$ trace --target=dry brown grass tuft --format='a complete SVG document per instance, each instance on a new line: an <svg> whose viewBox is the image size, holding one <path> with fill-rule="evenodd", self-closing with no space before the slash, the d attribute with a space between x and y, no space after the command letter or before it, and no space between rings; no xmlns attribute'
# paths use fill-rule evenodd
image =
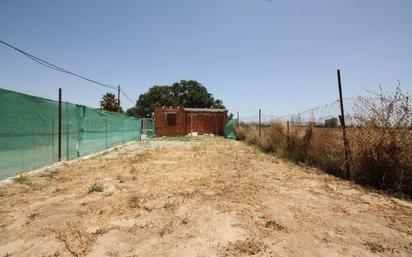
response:
<svg viewBox="0 0 412 257"><path fill-rule="evenodd" d="M273 152L281 154L283 153L283 149L285 149L287 143L286 140L286 129L283 123L275 122L268 128L266 128L266 133L263 134L261 138L258 139L259 144L265 152Z"/></svg>
<svg viewBox="0 0 412 257"><path fill-rule="evenodd" d="M56 238L60 241L64 243L66 249L71 255L76 257L85 256L90 250L98 235L104 233L104 231L99 229L92 233L88 232L81 224L68 222L65 227L61 229L53 228L46 227L45 230L54 233Z"/></svg>
<svg viewBox="0 0 412 257"><path fill-rule="evenodd" d="M235 127L236 138L237 140L241 140L242 141L246 139L246 128L244 127Z"/></svg>
<svg viewBox="0 0 412 257"><path fill-rule="evenodd" d="M247 142L251 144L257 144L258 142L258 138L259 138L258 134L258 130L254 127L250 128L248 128L246 132L247 132L246 135L245 139L246 141Z"/></svg>
<svg viewBox="0 0 412 257"><path fill-rule="evenodd" d="M341 134L339 130L335 129L323 128L325 129L316 129L313 135L312 143L309 150L308 154L308 158L312 164L334 175L340 176L342 171L342 167L344 162L344 154L342 146L342 139Z"/></svg>
<svg viewBox="0 0 412 257"><path fill-rule="evenodd" d="M243 256L245 255L250 256L254 256L263 252L269 247L262 242L251 238L249 238L245 240L239 240L232 242L229 243L223 250L221 255L219 256Z"/></svg>

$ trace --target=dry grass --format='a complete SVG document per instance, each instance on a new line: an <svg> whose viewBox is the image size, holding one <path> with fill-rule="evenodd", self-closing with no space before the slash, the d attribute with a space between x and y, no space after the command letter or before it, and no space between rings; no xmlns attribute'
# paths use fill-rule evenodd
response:
<svg viewBox="0 0 412 257"><path fill-rule="evenodd" d="M391 95L378 94L378 99L361 97L355 106L355 113L353 117L357 126L348 129L349 140L351 152L351 158L349 162L350 172L349 178L359 183L381 189L412 195L412 133L411 129L412 123L412 107L409 96L398 89ZM285 124L276 122L269 127L264 127L260 138L255 128L241 128L242 136L248 143L257 145L266 152L272 152L295 161L318 167L334 175L344 177L344 155L341 129L321 128L316 128L311 124L305 127L301 126L291 126L289 135L287 135Z"/></svg>
<svg viewBox="0 0 412 257"><path fill-rule="evenodd" d="M412 161L411 157L412 149L412 133L409 131L393 131L388 129L366 128L359 128L351 131L350 135L352 148L352 177L361 183L366 184L383 189L390 189L399 192L403 192L412 195Z"/></svg>
<svg viewBox="0 0 412 257"><path fill-rule="evenodd" d="M236 137L237 140L241 140L241 141L246 139L246 133L247 133L245 128L243 127L235 127Z"/></svg>
<svg viewBox="0 0 412 257"><path fill-rule="evenodd" d="M349 164L351 172L351 178L357 182L366 185L372 186L379 189L391 190L407 194L412 195L412 158L409 157L412 152L412 134L409 130L404 133L396 131L366 128L350 128L348 132L351 151L351 160ZM298 163L315 166L337 176L344 177L344 154L341 130L339 129L304 127L291 127L289 141L284 129L279 129L284 125L276 123L269 128L262 129L262 134L260 139L256 130L249 129L245 139L248 143L257 145L265 152L275 153L281 157L288 158Z"/></svg>
<svg viewBox="0 0 412 257"><path fill-rule="evenodd" d="M74 224L70 222L67 222L64 228L59 229L57 228L50 228L46 227L45 230L55 234L56 239L64 243L66 250L73 256L78 257L83 256L89 252L98 235L99 235L105 232L99 229L91 233L89 232L78 223Z"/></svg>
<svg viewBox="0 0 412 257"><path fill-rule="evenodd" d="M268 247L267 245L266 245L262 242L252 238L253 239L249 238L245 240L239 240L232 242L231 242L226 246L225 247L220 255L220 257L238 256L270 256L269 254L265 252ZM263 253L264 255L261 254Z"/></svg>

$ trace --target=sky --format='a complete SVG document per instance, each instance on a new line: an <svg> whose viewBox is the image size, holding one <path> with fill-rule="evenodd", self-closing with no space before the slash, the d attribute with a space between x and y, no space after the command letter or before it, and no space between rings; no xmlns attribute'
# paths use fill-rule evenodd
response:
<svg viewBox="0 0 412 257"><path fill-rule="evenodd" d="M403 91L412 92L412 0L250 0L181 0L99 1L95 0L45 1L0 0L0 39L61 67L103 83L121 87L134 101L153 85L169 85L177 81L193 79L205 85L215 98L222 99L229 111L234 113L239 112L241 117L256 114L260 107L265 114L285 115L332 102L338 95L336 70L341 69L344 97L353 97L368 94L367 90L378 91L380 85L386 91L393 91L399 80ZM36 63L10 48L0 45L0 87L47 98L57 100L59 86L63 91L63 100L98 108L100 98L108 90L75 77L48 69ZM121 97L123 109L127 109L135 104Z"/></svg>

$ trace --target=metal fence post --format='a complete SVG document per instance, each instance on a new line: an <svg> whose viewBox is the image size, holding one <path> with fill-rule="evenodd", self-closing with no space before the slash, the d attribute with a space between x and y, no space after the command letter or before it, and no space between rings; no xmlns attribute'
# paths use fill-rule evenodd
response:
<svg viewBox="0 0 412 257"><path fill-rule="evenodd" d="M260 138L261 135L261 110L259 107L259 117L258 130L258 134Z"/></svg>
<svg viewBox="0 0 412 257"><path fill-rule="evenodd" d="M69 135L70 131L69 112L68 105L66 102L65 107L65 114L66 130L65 135L66 133L66 142L65 140L66 148L66 160L70 160L70 152L69 145L70 140Z"/></svg>
<svg viewBox="0 0 412 257"><path fill-rule="evenodd" d="M117 112L121 113L120 112L120 94L121 88L120 90L120 85L118 85L118 97L117 101L118 99L117 103L118 101L117 105L118 103L118 108Z"/></svg>
<svg viewBox="0 0 412 257"><path fill-rule="evenodd" d="M338 85L339 89L340 107L341 114L339 117L342 129L343 137L344 148L345 160L344 166L345 166L345 175L349 180L350 178L350 171L349 167L350 155L350 149L349 142L347 136L345 120L344 111L343 101L342 86L341 79L340 70L337 70Z"/></svg>
<svg viewBox="0 0 412 257"><path fill-rule="evenodd" d="M63 89L59 88L59 98L58 115L58 159L59 163L61 161L61 157L62 149L61 150L62 144L62 123L62 90Z"/></svg>
<svg viewBox="0 0 412 257"><path fill-rule="evenodd" d="M290 145L290 124L288 120L287 123L287 149L289 155Z"/></svg>

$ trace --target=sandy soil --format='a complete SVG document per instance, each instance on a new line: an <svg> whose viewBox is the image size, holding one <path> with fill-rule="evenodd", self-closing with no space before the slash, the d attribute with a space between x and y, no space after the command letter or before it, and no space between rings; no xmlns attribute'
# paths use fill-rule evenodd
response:
<svg viewBox="0 0 412 257"><path fill-rule="evenodd" d="M124 256L128 257L159 256L192 256L196 257L215 256L412 256L412 203L376 193L323 173L315 169L299 166L263 153L241 142L210 137L198 138L193 141L167 140L163 139L129 144L91 158L68 163L0 185L0 256Z"/></svg>

